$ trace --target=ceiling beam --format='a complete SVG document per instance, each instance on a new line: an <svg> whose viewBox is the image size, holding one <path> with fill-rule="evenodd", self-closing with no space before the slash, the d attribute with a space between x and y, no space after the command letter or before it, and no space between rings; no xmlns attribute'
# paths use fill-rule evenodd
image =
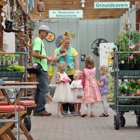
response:
<svg viewBox="0 0 140 140"><path fill-rule="evenodd" d="M45 18L49 18L49 10L83 10L84 14L84 18L80 20L87 19L96 19L104 17L113 17L118 18L124 14L128 9L94 9L94 2L98 1L96 0L85 0L85 6L83 9L81 5L81 0L41 0L44 2L45 6L45 12L42 12L41 15L37 12L37 6L38 0L35 0L35 6L31 12L30 13L31 17L32 15L32 19L40 19L40 20ZM98 0L101 2L106 1L123 1L125 0ZM137 0L127 0L130 1L130 2L131 7Z"/></svg>

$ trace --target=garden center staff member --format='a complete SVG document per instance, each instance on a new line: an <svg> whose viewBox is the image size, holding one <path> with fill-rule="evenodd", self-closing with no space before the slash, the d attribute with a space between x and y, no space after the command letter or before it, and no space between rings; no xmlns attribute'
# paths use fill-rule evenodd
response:
<svg viewBox="0 0 140 140"><path fill-rule="evenodd" d="M65 62L67 66L66 72L69 77L69 79L70 77L72 81L73 79L73 75L76 69L77 71L79 66L78 59L78 55L77 51L74 48L70 46L71 38L70 33L69 35L68 31L65 31L62 38L62 42L61 47L57 48L54 52L53 61L58 62L58 63L61 62ZM63 105L63 109L66 114L68 111L68 106L70 111L73 115L74 111L74 106L72 104L68 103L64 103ZM61 53L62 50L65 50L65 53Z"/></svg>
<svg viewBox="0 0 140 140"><path fill-rule="evenodd" d="M51 61L52 59L51 57L47 56L46 55L45 49L43 41L46 37L50 31L49 27L44 25L41 25L39 28L39 33L38 38L37 36L33 43L32 62L37 62L41 64L42 68L41 73L40 73L36 75L37 81L40 83L37 86L36 92L35 95L35 102L37 105L35 109L34 110L33 115L38 116L50 116L51 114L52 113L48 113L45 109L46 99L46 95L49 91L49 85L48 76L48 72L47 61ZM41 48L42 46L42 50Z"/></svg>

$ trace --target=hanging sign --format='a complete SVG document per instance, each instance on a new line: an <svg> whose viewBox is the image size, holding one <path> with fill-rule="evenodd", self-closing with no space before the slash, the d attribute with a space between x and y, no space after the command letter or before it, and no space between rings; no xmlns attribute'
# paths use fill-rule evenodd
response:
<svg viewBox="0 0 140 140"><path fill-rule="evenodd" d="M126 1L122 2L94 2L94 9L121 9L130 8L130 1Z"/></svg>
<svg viewBox="0 0 140 140"><path fill-rule="evenodd" d="M49 10L49 18L83 18L83 10Z"/></svg>

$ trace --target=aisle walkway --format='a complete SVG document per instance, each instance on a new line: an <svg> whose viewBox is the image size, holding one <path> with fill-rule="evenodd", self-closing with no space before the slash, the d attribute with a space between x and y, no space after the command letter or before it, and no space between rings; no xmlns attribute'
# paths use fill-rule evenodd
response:
<svg viewBox="0 0 140 140"><path fill-rule="evenodd" d="M50 117L39 117L31 116L32 124L32 126L31 133L34 139L35 140L140 140L140 128L137 127L136 122L135 116L131 113L126 113L125 115L126 121L126 125L125 127L120 129L121 130L114 130L113 122L113 116L115 113L110 108L109 111L109 117L103 117L105 118L97 117L101 114L102 110L102 105L101 103L97 103L95 109L95 116L96 117L92 118L88 116L84 118L82 118L78 116L72 116L61 118L57 118L56 115L56 110L57 104L51 103L46 105L48 110L54 114ZM23 136L25 135L21 135L21 140L25 140L27 139Z"/></svg>

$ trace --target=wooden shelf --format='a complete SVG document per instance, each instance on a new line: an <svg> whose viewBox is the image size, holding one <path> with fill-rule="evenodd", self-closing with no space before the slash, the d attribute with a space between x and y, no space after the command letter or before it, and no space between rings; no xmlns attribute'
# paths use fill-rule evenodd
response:
<svg viewBox="0 0 140 140"><path fill-rule="evenodd" d="M6 32L10 32L8 33L12 32L19 33L23 31L18 30L12 30L2 29Z"/></svg>

